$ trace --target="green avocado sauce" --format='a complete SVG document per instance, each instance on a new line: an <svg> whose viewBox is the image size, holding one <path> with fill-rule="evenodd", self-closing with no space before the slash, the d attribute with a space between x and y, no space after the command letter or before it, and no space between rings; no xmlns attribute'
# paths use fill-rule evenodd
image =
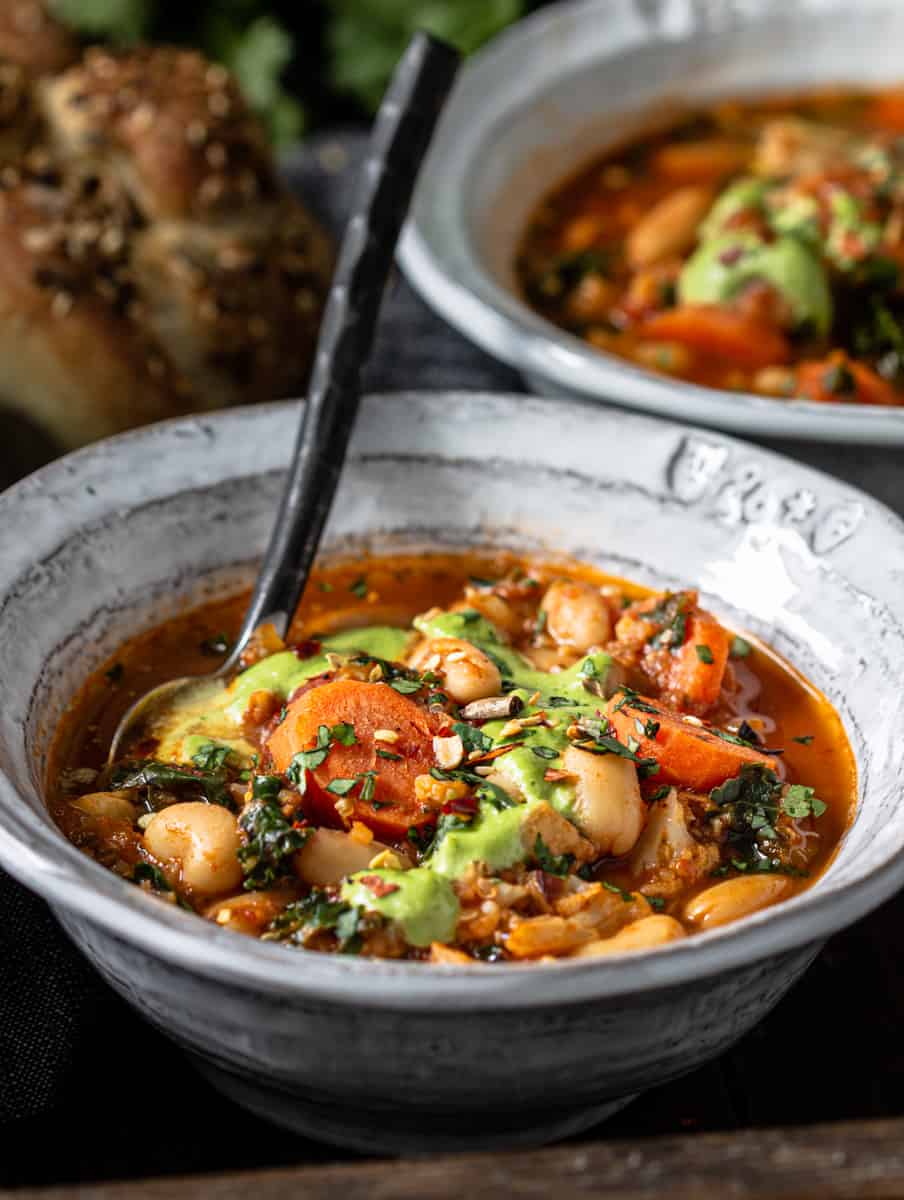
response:
<svg viewBox="0 0 904 1200"><path fill-rule="evenodd" d="M360 653L392 661L403 657L410 638L408 631L388 626L371 626L346 630L323 638L321 642L323 652L302 660L292 651L285 651L267 657L237 676L228 689L227 713L236 723L240 722L253 693L262 690L272 692L283 700L287 699L298 686L310 679L329 670L326 653L347 654Z"/></svg>
<svg viewBox="0 0 904 1200"><path fill-rule="evenodd" d="M375 912L400 926L407 941L414 946L428 946L432 941L447 942L454 939L460 908L459 901L449 880L434 870L421 867L405 871L382 869L360 872L347 878L341 888L341 898L347 903L370 912ZM396 889L379 897L362 880L377 878Z"/></svg>
<svg viewBox="0 0 904 1200"><path fill-rule="evenodd" d="M216 681L204 680L181 697L177 708L164 711L150 729L158 740L157 757L166 762L191 763L192 757L211 742L230 747L237 756L237 763L244 767L251 765L256 748L241 734L241 724L252 695L258 691L269 691L284 701L304 682L331 669L325 654L365 654L389 660L402 658L412 635L407 630L386 626L373 626L346 630L321 639L322 652L302 660L292 651L284 651L267 657L241 673L225 688Z"/></svg>
<svg viewBox="0 0 904 1200"><path fill-rule="evenodd" d="M691 304L723 304L732 299L749 283L759 279L769 283L788 301L796 326L808 326L821 334L827 334L832 322L832 300L827 273L816 252L796 236L781 236L769 243L750 233L726 233L704 241L686 262L679 278L678 290L681 302Z"/></svg>
<svg viewBox="0 0 904 1200"><path fill-rule="evenodd" d="M499 872L527 859L531 849L522 842L522 823L536 805L543 801L574 821L574 784L568 781L546 781L546 771L561 766L561 755L569 744L565 730L581 714L595 714L621 682L620 672L608 654L590 653L569 669L554 674L537 670L502 641L493 625L474 611L442 612L413 622L424 636L461 638L487 653L498 666L507 691L516 693L523 702L522 718L543 709L554 726L530 726L517 735L503 735L507 721L488 721L480 730L496 746L516 742L514 749L494 760L493 768L520 802L501 809L484 799L471 825L442 830L425 864L407 871L373 870L349 877L341 887L342 898L350 904L377 913L399 924L407 940L416 947L453 939L460 907L452 884L475 862L485 863L490 871ZM411 632L399 628L376 626L348 630L322 639L322 652L302 661L291 650L272 655L237 676L227 689L205 682L177 711L167 714L159 755L172 762L188 762L212 744L231 748L242 766L252 765L253 747L240 735L241 719L254 692L266 689L284 700L303 682L330 669L325 653L365 654L395 662L405 657ZM381 898L361 882L361 876L376 876L397 888Z"/></svg>
<svg viewBox="0 0 904 1200"><path fill-rule="evenodd" d="M461 877L472 863L483 862L492 871L504 870L524 860L528 849L522 844L521 830L525 817L534 805L530 802L499 810L483 801L478 815L468 827L451 830L444 834L425 865L430 872L453 880Z"/></svg>

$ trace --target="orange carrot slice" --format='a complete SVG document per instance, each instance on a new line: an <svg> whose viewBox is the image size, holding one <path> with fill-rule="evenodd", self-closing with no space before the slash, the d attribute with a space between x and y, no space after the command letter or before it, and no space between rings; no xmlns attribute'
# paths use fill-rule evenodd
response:
<svg viewBox="0 0 904 1200"><path fill-rule="evenodd" d="M334 740L323 762L306 772L305 806L311 819L334 826L340 824L335 805L342 798L353 807L345 818L359 820L376 834L389 840L403 839L411 826L419 827L436 816L415 799L415 777L429 772L434 763L432 739L440 730L439 718L385 683L370 683L351 680L336 680L302 693L288 706L285 718L268 738L267 747L276 771L286 772L298 752L316 747L320 726L351 725L355 741L348 746ZM375 738L376 731L390 731L398 736L393 743ZM330 784L343 789L343 794L327 790ZM348 780L357 780L354 786L345 787Z"/></svg>
<svg viewBox="0 0 904 1200"><path fill-rule="evenodd" d="M801 397L824 403L853 402L886 406L901 405L904 401L904 393L900 393L873 370L865 364L851 360L842 355L835 355L826 360L802 362L798 368L796 394Z"/></svg>
<svg viewBox="0 0 904 1200"><path fill-rule="evenodd" d="M746 763L759 763L772 767L773 759L753 748L727 741L696 720L665 708L662 704L646 697L617 692L608 702L607 714L619 741L629 744L639 743L636 753L641 758L653 758L660 766L654 782L700 792L708 792L738 774Z"/></svg>
<svg viewBox="0 0 904 1200"><path fill-rule="evenodd" d="M687 305L674 308L653 316L633 329L640 338L675 342L742 367L755 368L787 362L791 355L790 343L779 330L739 313L709 305Z"/></svg>

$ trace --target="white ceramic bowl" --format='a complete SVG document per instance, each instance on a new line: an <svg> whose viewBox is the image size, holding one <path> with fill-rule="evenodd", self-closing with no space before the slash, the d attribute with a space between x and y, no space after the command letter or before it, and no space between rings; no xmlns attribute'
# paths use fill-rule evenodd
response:
<svg viewBox="0 0 904 1200"><path fill-rule="evenodd" d="M850 442L904 444L904 408L776 400L751 394L727 393L656 375L591 347L538 316L520 298L512 270L516 249L534 206L551 187L597 153L641 128L650 111L730 96L840 82L879 83L903 80L904 6L897 0L580 0L543 9L500 36L469 61L438 130L400 249L400 262L410 281L439 314L488 352L519 369L532 390L551 395L573 394L737 431Z"/></svg>
<svg viewBox="0 0 904 1200"><path fill-rule="evenodd" d="M842 715L858 759L861 797L857 817L835 861L811 891L750 919L649 954L539 966L440 967L315 954L242 938L150 897L80 854L51 824L41 799L49 739L76 686L128 635L174 613L186 602L236 586L265 540L297 416L290 404L239 410L152 427L88 448L48 467L0 496L0 864L49 901L66 930L107 980L145 1016L189 1049L220 1086L256 1110L309 1133L374 1151L537 1141L588 1125L638 1091L690 1069L741 1036L795 981L828 935L872 909L904 880L904 809L900 804L904 724L902 595L904 527L889 511L847 486L769 453L689 428L564 401L449 393L400 395L366 400L327 536L331 546L508 546L570 553L655 587L699 585L709 608L770 641L828 695Z"/></svg>

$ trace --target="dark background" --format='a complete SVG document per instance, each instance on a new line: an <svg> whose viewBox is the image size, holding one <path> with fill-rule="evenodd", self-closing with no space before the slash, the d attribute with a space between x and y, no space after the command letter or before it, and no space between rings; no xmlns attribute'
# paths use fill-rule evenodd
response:
<svg viewBox="0 0 904 1200"><path fill-rule="evenodd" d="M391 71L410 35L422 27L469 53L514 20L541 5L537 0L193 0L179 5L170 0L50 0L54 12L90 40L106 39L122 45L144 38L195 45L234 70L279 144L289 142L303 132L365 118L376 108Z"/></svg>

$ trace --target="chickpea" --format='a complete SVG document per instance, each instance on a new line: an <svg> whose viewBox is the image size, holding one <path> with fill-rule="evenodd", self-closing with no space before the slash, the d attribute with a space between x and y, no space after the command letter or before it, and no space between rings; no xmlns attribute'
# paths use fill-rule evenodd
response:
<svg viewBox="0 0 904 1200"><path fill-rule="evenodd" d="M645 949L650 949L687 936L684 929L678 921L667 915L653 915L633 922L608 938L593 940L575 951L572 957L598 957Z"/></svg>
<svg viewBox="0 0 904 1200"><path fill-rule="evenodd" d="M684 918L704 929L715 928L751 914L776 902L787 893L791 885L787 877L763 875L733 877L706 889L685 904Z"/></svg>
<svg viewBox="0 0 904 1200"><path fill-rule="evenodd" d="M409 658L409 666L419 671L432 670L443 676L444 689L451 699L461 705L477 700L499 695L501 690L501 675L495 664L479 649L463 639L440 637L427 639L417 646Z"/></svg>
<svg viewBox="0 0 904 1200"><path fill-rule="evenodd" d="M575 779L575 819L581 831L603 854L624 855L634 847L643 828L645 817L645 808L640 792L635 765L631 761L611 754L599 755L569 745L562 756L563 769Z"/></svg>
<svg viewBox="0 0 904 1200"><path fill-rule="evenodd" d="M556 642L567 645L581 652L608 642L612 635L612 622L608 604L599 590L586 582L561 580L551 584L546 591L540 609L546 614L546 630Z"/></svg>
<svg viewBox="0 0 904 1200"><path fill-rule="evenodd" d="M343 831L321 828L315 830L302 849L294 857L294 872L306 883L317 886L324 886L337 883L346 876L368 868L375 857L389 852L389 847L376 840L365 843ZM409 861L405 859L400 866L409 866ZM397 851L396 855L400 860L404 857Z"/></svg>
<svg viewBox="0 0 904 1200"><path fill-rule="evenodd" d="M162 862L176 865L180 871L182 882L194 892L203 895L215 896L235 889L242 883L242 871L236 855L241 845L237 820L231 812L221 806L199 802L187 802L172 805L154 815L144 831L144 844L149 853Z"/></svg>
<svg viewBox="0 0 904 1200"><path fill-rule="evenodd" d="M499 631L510 636L519 633L521 628L521 619L512 605L501 596L476 588L465 589L465 599L453 605L453 611L476 610Z"/></svg>

